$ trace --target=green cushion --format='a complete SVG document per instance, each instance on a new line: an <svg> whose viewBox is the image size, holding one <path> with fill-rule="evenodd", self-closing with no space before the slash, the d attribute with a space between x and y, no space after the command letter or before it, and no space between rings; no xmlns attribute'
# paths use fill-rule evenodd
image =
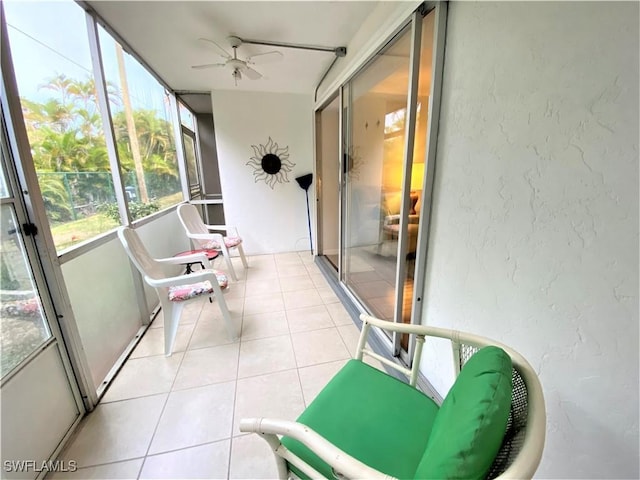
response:
<svg viewBox="0 0 640 480"><path fill-rule="evenodd" d="M423 455L438 407L430 398L414 388L368 365L356 360L350 360L325 387L299 418L298 422L307 425L342 450L375 469L399 478L411 478ZM284 437L281 443L329 479L333 477L330 467L302 444L290 438ZM292 471L302 478L307 477L293 466Z"/></svg>
<svg viewBox="0 0 640 480"><path fill-rule="evenodd" d="M458 479L476 479L485 478L501 445L505 432L511 403L512 383L512 365L510 357L502 349L495 347L484 347L471 357L465 365L445 399L434 423L427 447L415 473L415 478Z"/></svg>

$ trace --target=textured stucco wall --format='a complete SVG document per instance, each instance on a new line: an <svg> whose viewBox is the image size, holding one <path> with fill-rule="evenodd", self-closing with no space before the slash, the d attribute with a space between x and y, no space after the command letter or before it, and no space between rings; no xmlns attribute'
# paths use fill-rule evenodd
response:
<svg viewBox="0 0 640 480"><path fill-rule="evenodd" d="M522 352L541 376L548 414L547 442L538 478L638 478L638 217L639 3L452 2L449 14L441 117L423 323L466 330L498 339ZM450 357L442 358L443 344L429 347L422 370L443 395L451 383Z"/></svg>

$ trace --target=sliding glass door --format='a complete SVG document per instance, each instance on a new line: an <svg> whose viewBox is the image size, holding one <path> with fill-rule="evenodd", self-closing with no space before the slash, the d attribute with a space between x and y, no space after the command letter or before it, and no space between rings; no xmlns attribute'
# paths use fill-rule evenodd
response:
<svg viewBox="0 0 640 480"><path fill-rule="evenodd" d="M347 140L346 154L344 240L344 282L353 295L376 317L393 321L396 298L396 274L398 263L398 232L388 229L392 224L396 226L401 211L403 191L402 187L404 158L405 118L409 77L411 38L409 25L362 71L350 83L350 134Z"/></svg>
<svg viewBox="0 0 640 480"><path fill-rule="evenodd" d="M435 10L424 16L417 12L411 21L345 86L347 111L343 116L345 138L342 240L342 265L341 278L346 288L363 308L375 316L389 321L408 323L415 321L414 283L424 201L430 99ZM404 337L390 338L393 355L408 351L409 345Z"/></svg>

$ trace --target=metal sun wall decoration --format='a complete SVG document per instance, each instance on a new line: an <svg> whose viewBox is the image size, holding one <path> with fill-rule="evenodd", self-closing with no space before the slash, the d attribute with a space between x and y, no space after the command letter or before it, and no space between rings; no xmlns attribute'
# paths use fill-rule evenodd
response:
<svg viewBox="0 0 640 480"><path fill-rule="evenodd" d="M347 169L352 180L360 180L361 167L365 164L359 153L359 146L350 145L347 151Z"/></svg>
<svg viewBox="0 0 640 480"><path fill-rule="evenodd" d="M289 161L288 146L281 147L269 137L268 142L264 145L260 144L251 146L254 152L254 156L245 164L254 168L253 172L255 183L263 181L273 189L276 182L282 183L289 182L287 173L292 171L295 164Z"/></svg>

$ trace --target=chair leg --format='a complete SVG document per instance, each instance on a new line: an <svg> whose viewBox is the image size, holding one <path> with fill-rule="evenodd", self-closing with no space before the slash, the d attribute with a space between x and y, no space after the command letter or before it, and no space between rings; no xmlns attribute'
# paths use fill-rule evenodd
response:
<svg viewBox="0 0 640 480"><path fill-rule="evenodd" d="M248 267L248 264L244 253L242 244L238 244L240 245L237 245L238 252L240 256L242 263L245 269L249 268Z"/></svg>
<svg viewBox="0 0 640 480"><path fill-rule="evenodd" d="M228 334L231 340L237 340L239 336L238 329L234 326L234 322L229 311L225 300L220 287L216 284L213 285L214 295L219 305Z"/></svg>
<svg viewBox="0 0 640 480"><path fill-rule="evenodd" d="M266 434L258 433L269 445L271 448L275 457L276 464L278 473L278 479L285 480L290 478L287 464L286 460L278 454L278 450L281 446L281 442L277 436L273 434Z"/></svg>
<svg viewBox="0 0 640 480"><path fill-rule="evenodd" d="M223 246L222 251L224 257L227 264L228 270L229 268L229 273L233 281L236 282L238 281L232 262L227 248Z"/></svg>
<svg viewBox="0 0 640 480"><path fill-rule="evenodd" d="M163 307L164 325L164 350L166 356L171 356L173 350L181 313L183 305L182 302L168 302L163 302L162 309Z"/></svg>

